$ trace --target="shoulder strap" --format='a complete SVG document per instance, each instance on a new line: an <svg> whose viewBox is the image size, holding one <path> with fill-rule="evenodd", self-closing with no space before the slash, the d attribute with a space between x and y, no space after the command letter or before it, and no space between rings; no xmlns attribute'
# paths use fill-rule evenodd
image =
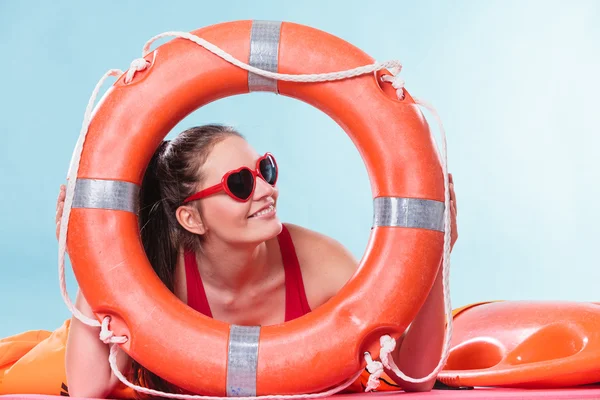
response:
<svg viewBox="0 0 600 400"><path fill-rule="evenodd" d="M278 237L285 273L286 301L286 313L285 320L289 321L299 317L311 311L306 295L299 263L293 242L289 232L284 224L282 231Z"/></svg>
<svg viewBox="0 0 600 400"><path fill-rule="evenodd" d="M184 254L184 259L186 275L187 297L188 305L197 311L207 316L212 318L212 315L201 277L199 272L195 252L186 250Z"/></svg>

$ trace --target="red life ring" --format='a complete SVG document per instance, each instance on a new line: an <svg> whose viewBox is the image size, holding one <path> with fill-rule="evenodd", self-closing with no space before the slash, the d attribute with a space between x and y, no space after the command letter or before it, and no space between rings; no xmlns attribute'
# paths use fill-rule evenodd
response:
<svg viewBox="0 0 600 400"><path fill-rule="evenodd" d="M399 101L392 87L378 78L386 71L333 82L301 83L269 80L240 69L189 41L176 38L145 57L152 65L137 74L129 84L121 76L98 106L89 128L80 163L69 227L68 249L77 281L99 320L109 315L112 332L130 339L121 347L136 360L161 377L191 392L212 395L251 395L307 393L320 391L344 381L364 367L363 352L379 355L379 337L386 333L396 338L403 333L424 302L434 282L443 255L444 199L443 171L426 120L408 93ZM159 143L181 119L203 105L222 98L258 90L269 90L307 102L331 116L349 135L360 152L369 173L374 201L374 223L369 243L356 276L330 301L302 318L278 326L240 327L207 318L184 305L163 285L150 266L140 240L136 213L137 195L146 166ZM292 23L239 21L211 26L193 32L236 57L260 68L291 74L323 73L351 68L375 62L367 54L343 40L319 30Z"/></svg>

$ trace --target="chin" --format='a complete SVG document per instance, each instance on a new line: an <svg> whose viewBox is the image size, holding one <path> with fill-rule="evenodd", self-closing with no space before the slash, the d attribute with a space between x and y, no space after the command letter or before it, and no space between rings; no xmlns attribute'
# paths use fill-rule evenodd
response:
<svg viewBox="0 0 600 400"><path fill-rule="evenodd" d="M247 228L248 229L247 236L253 241L259 242L263 242L272 239L276 237L281 233L282 229L282 224L278 217L274 215L274 217L267 219L258 219L249 221Z"/></svg>

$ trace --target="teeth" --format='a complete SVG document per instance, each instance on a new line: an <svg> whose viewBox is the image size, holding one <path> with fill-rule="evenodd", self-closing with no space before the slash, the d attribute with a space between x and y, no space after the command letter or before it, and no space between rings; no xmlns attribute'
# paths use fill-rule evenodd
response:
<svg viewBox="0 0 600 400"><path fill-rule="evenodd" d="M274 206L272 205L268 207L268 208L254 214L250 217L256 217L267 214L273 211L274 210Z"/></svg>

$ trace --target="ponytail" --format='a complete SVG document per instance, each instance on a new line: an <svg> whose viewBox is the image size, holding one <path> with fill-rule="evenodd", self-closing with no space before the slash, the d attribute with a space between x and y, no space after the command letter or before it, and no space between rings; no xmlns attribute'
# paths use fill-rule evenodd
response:
<svg viewBox="0 0 600 400"><path fill-rule="evenodd" d="M177 259L178 249L174 239L170 233L168 209L162 190L160 177L165 168L164 161L164 154L169 145L169 141L163 141L153 155L145 172L140 193L140 201L139 222L141 239L148 259L157 275L170 291L174 293L174 273ZM147 370L134 360L132 360L132 376L135 383L142 386L151 386L158 390L177 393L181 393L180 389ZM152 399L154 396L144 396L136 391L136 399Z"/></svg>
<svg viewBox="0 0 600 400"><path fill-rule="evenodd" d="M162 193L160 174L164 168L163 161L163 155L168 146L169 141L163 141L154 154L145 172L140 193L140 204L139 221L141 238L145 252L153 268L161 280L170 291L174 292L174 272L177 259L178 248L170 234L168 208Z"/></svg>

